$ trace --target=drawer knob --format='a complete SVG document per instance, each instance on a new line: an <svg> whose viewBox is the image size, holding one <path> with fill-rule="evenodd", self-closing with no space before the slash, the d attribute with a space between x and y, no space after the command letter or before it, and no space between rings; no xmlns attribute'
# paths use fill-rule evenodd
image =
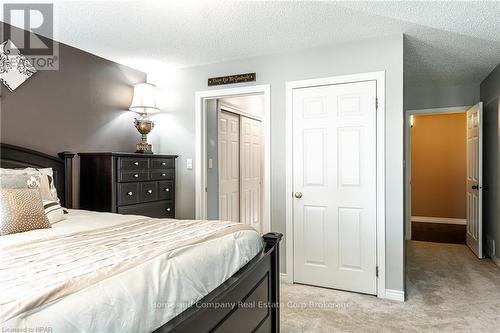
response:
<svg viewBox="0 0 500 333"><path fill-rule="evenodd" d="M138 178L139 176L139 174L134 174L134 176L133 174L134 178Z"/></svg>
<svg viewBox="0 0 500 333"><path fill-rule="evenodd" d="M148 191L146 192L150 194L154 192L153 191L152 189L148 189L150 190L146 190Z"/></svg>
<svg viewBox="0 0 500 333"><path fill-rule="evenodd" d="M167 175L164 173L162 173L161 176L164 177Z"/></svg>
<svg viewBox="0 0 500 333"><path fill-rule="evenodd" d="M165 192L169 192L171 190L169 188L165 188L164 190Z"/></svg>
<svg viewBox="0 0 500 333"><path fill-rule="evenodd" d="M133 163L136 167L137 166L139 165L139 161L138 163L137 161Z"/></svg>
<svg viewBox="0 0 500 333"><path fill-rule="evenodd" d="M133 194L134 193L130 191L128 192L127 193L128 196L132 196Z"/></svg>
<svg viewBox="0 0 500 333"><path fill-rule="evenodd" d="M171 208L166 208L166 211L169 212L171 211Z"/></svg>
<svg viewBox="0 0 500 333"><path fill-rule="evenodd" d="M164 166L166 165L166 162L162 162L161 165Z"/></svg>

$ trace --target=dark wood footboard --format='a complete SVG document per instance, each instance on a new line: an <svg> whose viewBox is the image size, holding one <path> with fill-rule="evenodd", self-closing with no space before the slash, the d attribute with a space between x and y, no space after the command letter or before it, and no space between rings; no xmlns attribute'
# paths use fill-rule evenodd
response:
<svg viewBox="0 0 500 333"><path fill-rule="evenodd" d="M280 331L279 320L279 243L282 237L281 233L269 233L262 236L265 243L264 249L246 265L216 289L167 323L156 330L155 333L174 332L237 332L241 333L250 332L271 332L276 333Z"/></svg>

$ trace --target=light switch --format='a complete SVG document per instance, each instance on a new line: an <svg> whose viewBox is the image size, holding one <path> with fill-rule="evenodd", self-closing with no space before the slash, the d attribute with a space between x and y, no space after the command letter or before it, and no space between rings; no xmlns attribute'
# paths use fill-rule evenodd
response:
<svg viewBox="0 0 500 333"><path fill-rule="evenodd" d="M186 165L187 169L193 169L193 159L189 158L187 159L186 160Z"/></svg>
<svg viewBox="0 0 500 333"><path fill-rule="evenodd" d="M208 168L211 169L213 168L213 159L209 158L211 159L208 159Z"/></svg>

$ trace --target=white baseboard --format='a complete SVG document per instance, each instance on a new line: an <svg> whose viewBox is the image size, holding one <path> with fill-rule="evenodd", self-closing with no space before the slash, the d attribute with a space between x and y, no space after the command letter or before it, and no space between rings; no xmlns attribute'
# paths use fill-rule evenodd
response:
<svg viewBox="0 0 500 333"><path fill-rule="evenodd" d="M451 224L466 225L466 219L451 218L435 217L414 216L412 216L411 219L412 222L417 222L434 223Z"/></svg>
<svg viewBox="0 0 500 333"><path fill-rule="evenodd" d="M405 295L404 291L395 290L389 289L384 289L378 296L379 298L403 302L405 301ZM286 283L292 284L293 282L289 280L290 276L286 273L280 273L280 276L281 282Z"/></svg>
<svg viewBox="0 0 500 333"><path fill-rule="evenodd" d="M288 283L292 283L289 278L288 274L286 273L280 273L280 278L282 282Z"/></svg>
<svg viewBox="0 0 500 333"><path fill-rule="evenodd" d="M390 289L386 289L385 292L385 299L386 299L403 302L405 301L405 295L404 291L394 290Z"/></svg>

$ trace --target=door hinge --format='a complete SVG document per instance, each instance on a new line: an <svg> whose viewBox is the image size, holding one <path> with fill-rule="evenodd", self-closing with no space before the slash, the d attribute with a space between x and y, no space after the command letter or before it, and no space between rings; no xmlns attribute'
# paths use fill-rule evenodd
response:
<svg viewBox="0 0 500 333"><path fill-rule="evenodd" d="M209 188L205 187L205 192L208 193L208 189Z"/></svg>
<svg viewBox="0 0 500 333"><path fill-rule="evenodd" d="M376 109L378 109L378 97L377 99L376 97L375 102Z"/></svg>
<svg viewBox="0 0 500 333"><path fill-rule="evenodd" d="M379 268L380 267L376 266L376 276L378 279L379 275Z"/></svg>

